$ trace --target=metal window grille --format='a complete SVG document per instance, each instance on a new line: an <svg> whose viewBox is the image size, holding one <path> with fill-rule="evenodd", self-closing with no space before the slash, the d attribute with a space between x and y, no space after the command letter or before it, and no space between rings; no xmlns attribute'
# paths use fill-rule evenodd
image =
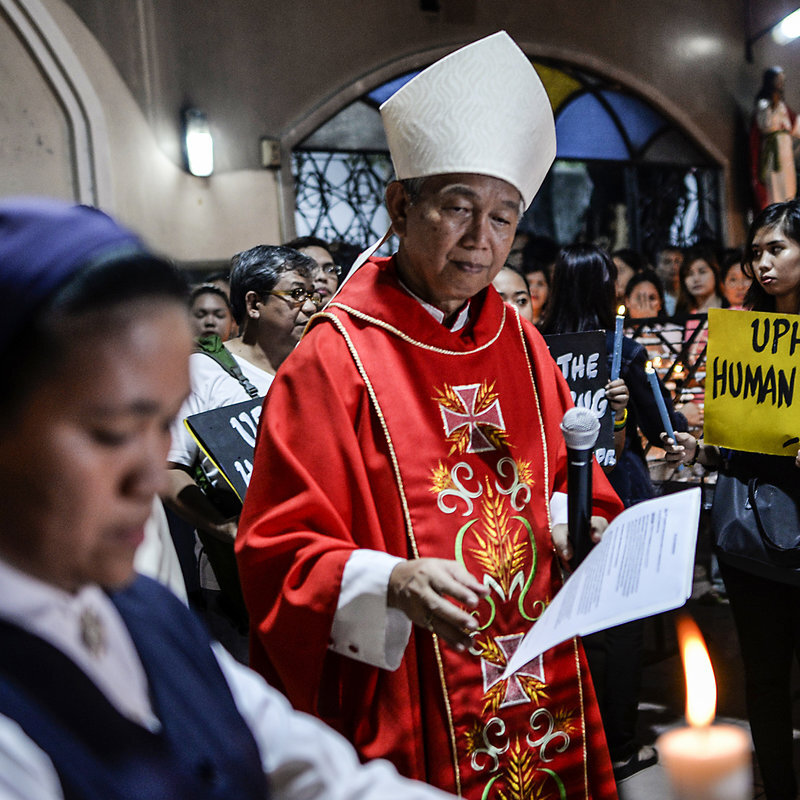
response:
<svg viewBox="0 0 800 800"><path fill-rule="evenodd" d="M344 241L364 249L385 234L390 224L384 204L385 187L393 178L393 167L388 153L315 151L295 150L292 157L296 200L295 221L298 236L311 235L330 241ZM382 253L394 252L391 240L381 249Z"/></svg>

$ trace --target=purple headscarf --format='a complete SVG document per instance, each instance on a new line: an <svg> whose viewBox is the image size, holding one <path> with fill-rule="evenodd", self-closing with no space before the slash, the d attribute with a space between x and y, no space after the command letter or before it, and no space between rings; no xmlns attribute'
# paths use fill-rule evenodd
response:
<svg viewBox="0 0 800 800"><path fill-rule="evenodd" d="M38 198L11 198L0 201L0 350L4 349L36 309L79 269L91 263L115 256L150 255L142 243L134 234L120 226L106 214L94 208L72 205L60 201Z"/></svg>

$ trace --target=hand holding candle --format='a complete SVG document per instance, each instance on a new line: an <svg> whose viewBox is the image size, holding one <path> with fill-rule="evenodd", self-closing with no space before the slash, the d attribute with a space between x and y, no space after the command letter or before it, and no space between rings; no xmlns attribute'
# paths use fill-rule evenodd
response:
<svg viewBox="0 0 800 800"><path fill-rule="evenodd" d="M614 347L612 357L612 364L610 378L611 381L615 381L620 377L621 361L621 354L623 334L623 327L625 316L625 306L619 306L617 313L615 327Z"/></svg>
<svg viewBox="0 0 800 800"><path fill-rule="evenodd" d="M750 800L752 796L752 777L749 736L743 729L730 725L712 725L716 708L716 687L713 670L700 632L690 617L682 617L678 623L678 633L685 673L687 692L687 716L690 726L674 729L663 734L656 743L662 763L668 775L677 800Z"/></svg>
<svg viewBox="0 0 800 800"><path fill-rule="evenodd" d="M649 382L658 408L662 423L663 429L674 442L675 435L667 409L665 404L657 374L652 366L652 362L648 361L645 368L645 372Z"/></svg>

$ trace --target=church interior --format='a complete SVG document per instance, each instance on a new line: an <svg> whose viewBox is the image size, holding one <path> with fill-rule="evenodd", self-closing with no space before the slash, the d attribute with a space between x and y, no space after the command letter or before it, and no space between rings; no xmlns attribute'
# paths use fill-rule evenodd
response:
<svg viewBox="0 0 800 800"><path fill-rule="evenodd" d="M778 64L786 74L786 106L800 110L800 39L780 42L774 27L798 6L790 0L571 0L374 0L368 3L261 0L0 0L0 196L45 195L101 208L141 235L151 248L198 276L226 267L232 255L258 244L279 244L304 234L342 242L359 252L384 234L388 224L382 194L393 173L378 107L415 74L459 46L499 30L507 31L533 63L548 93L556 119L557 157L545 184L520 224L524 233L548 236L561 245L587 240L613 250L632 248L652 259L663 247L712 240L720 247L742 247L754 212L750 132L755 97L765 70ZM683 717L682 673L671 616L648 621L640 725L647 741ZM719 718L744 720L743 677L737 666L733 625L726 605L706 602L708 583L702 572L688 604L706 635L719 682ZM670 797L661 767L639 773L619 787L623 800ZM192 136L212 145L202 164L193 161Z"/></svg>
<svg viewBox="0 0 800 800"><path fill-rule="evenodd" d="M752 205L747 138L754 97L764 69L777 64L785 69L787 106L800 105L800 52L795 44L779 45L769 31L794 8L790 0L680 0L666 4L620 0L607 5L581 0L565 11L561 3L466 0L375 2L365 9L308 2L175 2L171 0L1 0L0 9L2 108L0 194L44 194L96 205L117 215L163 254L202 270L257 242L276 243L309 233L365 247L386 221L381 215L382 187L392 173L377 108L394 87L460 44L501 29L507 30L536 65L557 115L557 163L527 219L531 227L564 243L580 238L651 253L670 238L681 244L712 237L725 246L741 245ZM185 140L188 119L197 120L213 142L213 172L206 177L187 171Z"/></svg>

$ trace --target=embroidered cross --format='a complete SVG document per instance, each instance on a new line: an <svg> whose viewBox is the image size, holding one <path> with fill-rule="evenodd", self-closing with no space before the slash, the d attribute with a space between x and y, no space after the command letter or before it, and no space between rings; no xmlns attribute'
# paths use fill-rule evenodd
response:
<svg viewBox="0 0 800 800"><path fill-rule="evenodd" d="M530 702L531 698L520 680L520 676L534 678L544 684L544 672L541 654L510 676L506 682L506 689L500 707L505 707ZM508 662L516 651L523 637L523 633L497 637L494 640L500 648L505 656L505 664L499 665L482 658L481 663L483 679L484 694L496 684L502 680L502 675Z"/></svg>
<svg viewBox="0 0 800 800"><path fill-rule="evenodd" d="M480 428L489 427L503 431L505 427L499 401L496 397L486 408L476 411L476 401L478 393L481 387L479 383L452 387L463 408L463 412L457 411L440 404L440 409L446 435L449 437L452 433L462 427L467 426L469 437L469 442L466 448L466 452L475 453L493 450L495 447Z"/></svg>

